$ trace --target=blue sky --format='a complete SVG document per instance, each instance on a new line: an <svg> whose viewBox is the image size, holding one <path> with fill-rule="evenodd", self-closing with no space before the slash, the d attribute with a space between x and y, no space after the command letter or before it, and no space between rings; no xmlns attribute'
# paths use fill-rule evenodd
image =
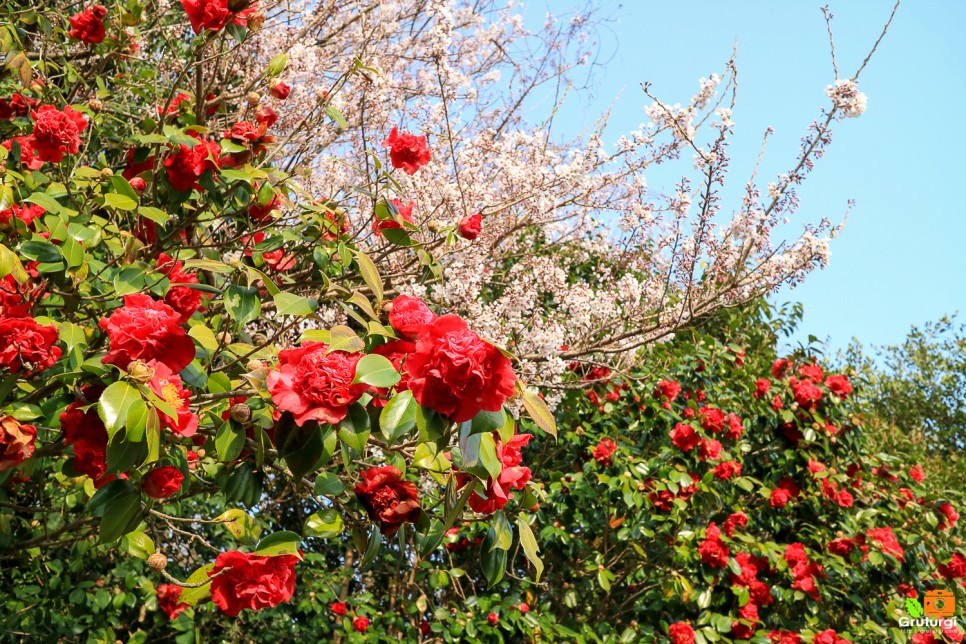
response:
<svg viewBox="0 0 966 644"><path fill-rule="evenodd" d="M961 30L966 21L966 3L908 0L900 8L888 35L859 81L869 100L866 114L837 124L832 145L799 192L802 204L790 227L825 216L839 222L850 198L856 201L843 234L833 240L831 266L810 276L804 285L777 294L775 302L800 301L806 306L801 338L811 334L829 340L832 349L845 347L854 335L867 345L898 343L913 326L966 308L966 223L956 186L966 185L958 152L963 137L955 110L966 103L966 87L961 76L966 49ZM791 167L801 135L827 102L823 89L834 80L821 2L679 0L674 3L631 0L595 3L606 22L597 28L601 64L593 70L592 87L571 98L555 124L558 134L576 134L591 126L599 114L613 107L606 138L608 144L646 120L640 82L651 81L652 91L667 103L686 102L696 91L698 78L721 69L735 43L738 47L739 97L733 118L738 126L732 144L732 184L746 182L766 127L776 128L760 177L770 177ZM894 3L881 0L831 1L840 76L850 77L872 46ZM528 22L541 21L545 11L566 17L584 3L565 0L528 3Z"/></svg>

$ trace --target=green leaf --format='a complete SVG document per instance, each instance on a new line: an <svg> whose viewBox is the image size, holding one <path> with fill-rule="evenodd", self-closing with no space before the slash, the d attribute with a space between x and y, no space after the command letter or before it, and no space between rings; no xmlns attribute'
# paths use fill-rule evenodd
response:
<svg viewBox="0 0 966 644"><path fill-rule="evenodd" d="M257 319L261 311L261 305L257 287L243 287L235 285L231 285L226 288L224 298L225 308L236 324L240 326Z"/></svg>
<svg viewBox="0 0 966 644"><path fill-rule="evenodd" d="M20 284L24 283L30 278L16 254L4 245L0 244L0 279L9 275L13 275L14 279Z"/></svg>
<svg viewBox="0 0 966 644"><path fill-rule="evenodd" d="M235 538L244 542L254 542L261 530L252 517L243 510L236 508L231 508L214 519L221 522Z"/></svg>
<svg viewBox="0 0 966 644"><path fill-rule="evenodd" d="M312 515L306 521L303 530L304 537L316 537L328 539L336 537L342 533L345 527L342 518L336 510L332 508L328 508Z"/></svg>
<svg viewBox="0 0 966 644"><path fill-rule="evenodd" d="M480 411L473 419L464 423L470 425L469 435L491 432L497 430L502 429L506 422L506 415L502 409L497 412Z"/></svg>
<svg viewBox="0 0 966 644"><path fill-rule="evenodd" d="M101 395L97 406L98 414L107 429L109 438L113 438L119 429L123 427L127 419L128 412L135 402L142 399L137 389L122 380L108 386Z"/></svg>
<svg viewBox="0 0 966 644"><path fill-rule="evenodd" d="M220 426L215 436L215 446L218 456L219 462L230 462L236 460L239 456L245 445L246 434L245 429L240 425L230 420Z"/></svg>
<svg viewBox="0 0 966 644"><path fill-rule="evenodd" d="M210 583L197 587L184 587L179 602L194 606L206 600L210 597ZM209 579L209 574L214 568L214 563L210 563L197 569L190 575L186 581L187 584L199 584Z"/></svg>
<svg viewBox="0 0 966 644"><path fill-rule="evenodd" d="M381 411L379 421L380 431L390 444L409 434L416 426L416 404L411 391L407 390L393 396Z"/></svg>
<svg viewBox="0 0 966 644"><path fill-rule="evenodd" d="M88 503L88 510L92 516L101 517L100 526L100 543L108 543L135 529L140 521L140 494L137 488L128 480L116 479L97 491Z"/></svg>
<svg viewBox="0 0 966 644"><path fill-rule="evenodd" d="M138 201L138 196L126 178L120 175L114 175L110 177L111 186L114 192L127 197L135 201Z"/></svg>
<svg viewBox="0 0 966 644"><path fill-rule="evenodd" d="M167 213L155 207L143 206L139 206L138 211L139 215L156 223L162 225L166 224L168 219Z"/></svg>
<svg viewBox="0 0 966 644"><path fill-rule="evenodd" d="M507 555L507 551L495 546L495 537L490 531L482 542L480 552L481 566L488 583L487 587L491 588L497 584L503 577L505 571Z"/></svg>
<svg viewBox="0 0 966 644"><path fill-rule="evenodd" d="M362 405L355 403L349 407L347 415L338 425L338 438L346 445L360 454L364 454L371 431L371 422L367 411Z"/></svg>
<svg viewBox="0 0 966 644"><path fill-rule="evenodd" d="M341 112L337 109L330 105L326 105L326 112L330 118L331 118L336 122L340 129L346 129L347 125L347 121Z"/></svg>
<svg viewBox="0 0 966 644"><path fill-rule="evenodd" d="M363 357L356 365L356 375L352 383L362 383L381 388L389 388L398 383L401 377L391 362L383 356L376 354L370 354Z"/></svg>
<svg viewBox="0 0 966 644"><path fill-rule="evenodd" d="M337 496L343 493L345 488L341 480L336 474L329 472L324 472L318 476L315 483L314 490L315 495Z"/></svg>
<svg viewBox="0 0 966 644"><path fill-rule="evenodd" d="M107 466L106 474L115 474L121 472L126 472L136 468L146 461L148 454L148 445L144 442L135 442L121 434L117 434L114 439L108 444L106 452Z"/></svg>
<svg viewBox="0 0 966 644"><path fill-rule="evenodd" d="M121 545L121 549L125 551L130 555L140 559L146 559L156 551L155 545L152 539L143 532L139 531L135 531L126 535L122 541Z"/></svg>
<svg viewBox="0 0 966 644"><path fill-rule="evenodd" d="M278 76L286 68L289 58L287 54L282 53L275 56L270 62L268 66L268 76L273 77Z"/></svg>
<svg viewBox="0 0 966 644"><path fill-rule="evenodd" d="M47 241L35 240L37 241L28 241L21 244L18 250L21 255L31 260L43 263L54 263L63 261L63 257L57 246Z"/></svg>
<svg viewBox="0 0 966 644"><path fill-rule="evenodd" d="M288 531L280 531L267 536L258 543L254 552L256 554L264 556L294 555L301 559L302 557L299 552L299 548L301 544L301 536L294 532Z"/></svg>
<svg viewBox="0 0 966 644"><path fill-rule="evenodd" d="M507 550L512 546L512 527L503 511L499 509L492 517L489 530L492 534L490 535L491 549L496 548Z"/></svg>
<svg viewBox="0 0 966 644"><path fill-rule="evenodd" d="M110 193L104 194L104 205L126 211L132 211L136 209L138 205L136 200L122 194Z"/></svg>
<svg viewBox="0 0 966 644"><path fill-rule="evenodd" d="M364 557L360 567L365 571L374 561L381 548L382 542L382 535L378 524L373 524L366 547Z"/></svg>
<svg viewBox="0 0 966 644"><path fill-rule="evenodd" d="M356 259L362 276L365 282L372 292L377 303L382 301L384 293L382 279L377 268L369 256L361 251L356 251Z"/></svg>
<svg viewBox="0 0 966 644"><path fill-rule="evenodd" d="M39 192L35 192L26 198L24 201L36 204L49 212L56 214L61 214L64 209L59 203L47 194Z"/></svg>
<svg viewBox="0 0 966 644"><path fill-rule="evenodd" d="M556 438L557 436L557 430L554 416L544 401L534 393L530 392L525 392L522 397L523 404L530 416L540 429Z"/></svg>
<svg viewBox="0 0 966 644"><path fill-rule="evenodd" d="M278 315L286 315L307 316L312 314L318 306L317 302L299 295L287 292L280 292L274 296L276 308Z"/></svg>
<svg viewBox="0 0 966 644"><path fill-rule="evenodd" d="M279 422L275 433L276 445L280 457L284 458L297 483L304 475L312 471L319 463L325 450L323 433L320 424L316 421L307 421L300 427L295 423L294 418L290 413L285 412Z"/></svg>
<svg viewBox="0 0 966 644"><path fill-rule="evenodd" d="M527 559L533 564L535 571L535 580L539 581L545 566L538 554L539 548L535 537L526 519L526 515L520 514L516 520L518 528L520 541Z"/></svg>
<svg viewBox="0 0 966 644"><path fill-rule="evenodd" d="M329 346L326 352L339 351L343 351L351 353L359 352L365 350L365 342L350 328L343 325L337 325L331 329L329 339Z"/></svg>

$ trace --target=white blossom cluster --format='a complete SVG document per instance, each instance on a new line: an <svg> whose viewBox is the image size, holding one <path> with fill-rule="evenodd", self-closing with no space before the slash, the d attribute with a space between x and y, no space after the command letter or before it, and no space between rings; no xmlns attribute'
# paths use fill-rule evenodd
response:
<svg viewBox="0 0 966 644"><path fill-rule="evenodd" d="M852 80L837 79L834 85L827 86L826 93L832 101L835 106L840 110L843 116L852 118L857 117L864 113L867 107L867 99L866 95L858 90L857 83Z"/></svg>

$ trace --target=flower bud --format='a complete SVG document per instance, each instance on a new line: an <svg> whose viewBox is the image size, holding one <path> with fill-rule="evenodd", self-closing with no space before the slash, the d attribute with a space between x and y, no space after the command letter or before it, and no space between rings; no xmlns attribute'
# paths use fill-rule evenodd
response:
<svg viewBox="0 0 966 644"><path fill-rule="evenodd" d="M252 336L253 341L255 345L264 345L268 343L268 338L266 334L262 333L257 333Z"/></svg>
<svg viewBox="0 0 966 644"><path fill-rule="evenodd" d="M250 408L246 403L238 403L231 406L229 413L232 420L241 423L248 423L251 419L252 416Z"/></svg>
<svg viewBox="0 0 966 644"><path fill-rule="evenodd" d="M97 113L101 112L103 109L103 103L99 100L95 98L88 101L88 107L92 112Z"/></svg>
<svg viewBox="0 0 966 644"><path fill-rule="evenodd" d="M110 168L103 168L101 171L101 177L106 178L112 177L114 174L113 170Z"/></svg>
<svg viewBox="0 0 966 644"><path fill-rule="evenodd" d="M427 224L427 228L430 232L435 233L439 232L442 227L442 223L437 220L430 220Z"/></svg>
<svg viewBox="0 0 966 644"><path fill-rule="evenodd" d="M256 359L253 359L248 361L246 365L246 369L250 372L256 371L264 367L264 363L260 360Z"/></svg>
<svg viewBox="0 0 966 644"><path fill-rule="evenodd" d="M233 338L229 332L225 331L220 333L219 333L217 337L218 341L222 346L226 346L232 343Z"/></svg>
<svg viewBox="0 0 966 644"><path fill-rule="evenodd" d="M260 29L264 23L266 19L264 13L259 11L249 15L247 19L247 25L250 31L256 31Z"/></svg>
<svg viewBox="0 0 966 644"><path fill-rule="evenodd" d="M128 378L137 382L144 383L150 383L155 374L155 369L142 361L138 360L133 360L128 366L127 370Z"/></svg>
<svg viewBox="0 0 966 644"><path fill-rule="evenodd" d="M258 105L261 99L260 95L256 92L249 92L246 96L246 100L251 106Z"/></svg>
<svg viewBox="0 0 966 644"><path fill-rule="evenodd" d="M140 177L134 177L129 182L132 188L137 192L142 193L147 187L146 183L144 179Z"/></svg>
<svg viewBox="0 0 966 644"><path fill-rule="evenodd" d="M388 300L384 300L381 305L380 309L383 314L388 315L392 312L393 305L392 301Z"/></svg>
<svg viewBox="0 0 966 644"><path fill-rule="evenodd" d="M152 571L159 572L164 570L167 564L167 559L165 555L159 552L156 552L148 557L147 562L148 566Z"/></svg>

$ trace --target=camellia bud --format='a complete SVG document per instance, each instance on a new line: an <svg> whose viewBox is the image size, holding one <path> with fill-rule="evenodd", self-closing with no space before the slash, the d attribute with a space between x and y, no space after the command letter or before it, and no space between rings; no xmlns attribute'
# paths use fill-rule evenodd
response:
<svg viewBox="0 0 966 644"><path fill-rule="evenodd" d="M431 232L436 233L440 231L442 227L442 223L437 220L430 220L427 224L427 229Z"/></svg>
<svg viewBox="0 0 966 644"><path fill-rule="evenodd" d="M251 105L258 105L261 99L260 95L256 92L249 92L246 96L246 101Z"/></svg>
<svg viewBox="0 0 966 644"><path fill-rule="evenodd" d="M159 572L165 570L167 563L167 559L165 555L158 552L156 552L148 557L147 562L148 566L152 571Z"/></svg>
<svg viewBox="0 0 966 644"><path fill-rule="evenodd" d="M253 342L257 345L264 345L268 343L268 337L263 333L257 333L252 336Z"/></svg>
<svg viewBox="0 0 966 644"><path fill-rule="evenodd" d="M393 305L392 301L388 300L384 300L382 303L380 308L383 314L388 315L392 312Z"/></svg>
<svg viewBox="0 0 966 644"><path fill-rule="evenodd" d="M224 346L230 345L233 339L230 333L226 331L218 334L217 338L220 344Z"/></svg>
<svg viewBox="0 0 966 644"><path fill-rule="evenodd" d="M246 365L246 369L251 372L256 371L264 367L264 363L260 360L256 359L251 359L253 360L248 361Z"/></svg>
<svg viewBox="0 0 966 644"><path fill-rule="evenodd" d="M146 190L147 185L144 179L140 177L134 177L129 182L131 186L135 191L140 193Z"/></svg>
<svg viewBox="0 0 966 644"><path fill-rule="evenodd" d="M114 174L113 170L110 168L103 168L100 173L103 178L108 178L113 176Z"/></svg>
<svg viewBox="0 0 966 644"><path fill-rule="evenodd" d="M155 373L155 369L151 367L142 361L138 360L133 360L128 366L127 370L128 378L137 382L144 383L149 383L154 377Z"/></svg>
<svg viewBox="0 0 966 644"><path fill-rule="evenodd" d="M241 423L246 423L250 421L252 416L250 408L246 403L237 403L232 405L229 412L231 420Z"/></svg>
<svg viewBox="0 0 966 644"><path fill-rule="evenodd" d="M98 113L103 110L103 104L99 99L94 98L89 100L88 104L88 108L93 112Z"/></svg>

